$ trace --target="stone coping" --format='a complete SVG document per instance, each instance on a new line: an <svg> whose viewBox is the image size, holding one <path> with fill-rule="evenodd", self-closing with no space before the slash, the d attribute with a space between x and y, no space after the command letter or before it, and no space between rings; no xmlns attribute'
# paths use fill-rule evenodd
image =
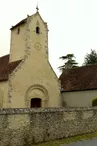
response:
<svg viewBox="0 0 97 146"><path fill-rule="evenodd" d="M25 114L36 113L51 112L51 113L54 112L69 112L76 111L74 112L81 111L87 111L94 110L92 111L97 110L97 107L81 107L79 108L31 108L33 109L29 108L1 108L0 111L0 115L5 114Z"/></svg>

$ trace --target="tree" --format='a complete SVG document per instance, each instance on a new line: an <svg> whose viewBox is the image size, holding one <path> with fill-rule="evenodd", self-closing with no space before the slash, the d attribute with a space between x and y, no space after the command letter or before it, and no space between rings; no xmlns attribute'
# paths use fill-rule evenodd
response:
<svg viewBox="0 0 97 146"><path fill-rule="evenodd" d="M91 49L91 50L90 54L87 53L84 59L84 65L96 64L97 62L97 52L96 51Z"/></svg>
<svg viewBox="0 0 97 146"><path fill-rule="evenodd" d="M78 66L75 65L79 64L73 59L75 58L74 54L68 54L65 56L63 56L58 59L62 59L64 62L65 60L64 65L58 67L60 71L62 71L63 73L64 69L68 69L73 68Z"/></svg>
<svg viewBox="0 0 97 146"><path fill-rule="evenodd" d="M97 98L95 98L94 100L93 98L92 105L93 106L97 106Z"/></svg>

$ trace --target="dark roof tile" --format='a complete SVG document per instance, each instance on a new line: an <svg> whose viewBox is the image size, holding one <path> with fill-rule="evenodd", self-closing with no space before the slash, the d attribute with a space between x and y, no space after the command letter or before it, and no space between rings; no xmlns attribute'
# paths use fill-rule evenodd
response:
<svg viewBox="0 0 97 146"><path fill-rule="evenodd" d="M97 64L94 65L84 66L76 68L70 69L64 71L59 78L61 82L62 89L64 89L64 91L77 91L88 90L97 89Z"/></svg>
<svg viewBox="0 0 97 146"><path fill-rule="evenodd" d="M7 81L8 79L9 74L11 74L14 69L18 66L21 61L21 60L16 61L9 63L9 55L5 55L7 56L0 57L0 82L3 81Z"/></svg>

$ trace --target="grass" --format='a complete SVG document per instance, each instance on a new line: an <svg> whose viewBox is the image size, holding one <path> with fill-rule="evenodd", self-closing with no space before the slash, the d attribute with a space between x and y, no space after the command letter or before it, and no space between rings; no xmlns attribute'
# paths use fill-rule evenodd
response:
<svg viewBox="0 0 97 146"><path fill-rule="evenodd" d="M33 145L36 146L60 146L60 144L70 143L84 140L92 139L96 137L97 137L97 131L96 133L86 134L72 137L66 138L64 139L51 141L39 144Z"/></svg>

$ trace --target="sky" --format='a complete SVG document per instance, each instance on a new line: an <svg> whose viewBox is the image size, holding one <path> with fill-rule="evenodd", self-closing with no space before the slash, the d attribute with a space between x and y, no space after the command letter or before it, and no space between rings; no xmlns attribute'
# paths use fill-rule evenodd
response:
<svg viewBox="0 0 97 146"><path fill-rule="evenodd" d="M82 65L84 61L84 57L86 53L90 53L90 50L93 49L97 51L97 0L7 0L0 0L0 23L1 21L0 28L0 56L2 56L9 53L10 47L10 29L12 25L14 25L24 18L26 18L27 14L31 15L36 12L36 7L37 3L38 3L40 15L41 15L44 21L48 23L49 33L48 35L49 39L49 43L48 41L49 47L49 60L54 70L58 76L62 73L58 71L58 66L63 65L63 62L58 58L61 56L65 55L69 53L73 53L74 54L79 65Z"/></svg>

